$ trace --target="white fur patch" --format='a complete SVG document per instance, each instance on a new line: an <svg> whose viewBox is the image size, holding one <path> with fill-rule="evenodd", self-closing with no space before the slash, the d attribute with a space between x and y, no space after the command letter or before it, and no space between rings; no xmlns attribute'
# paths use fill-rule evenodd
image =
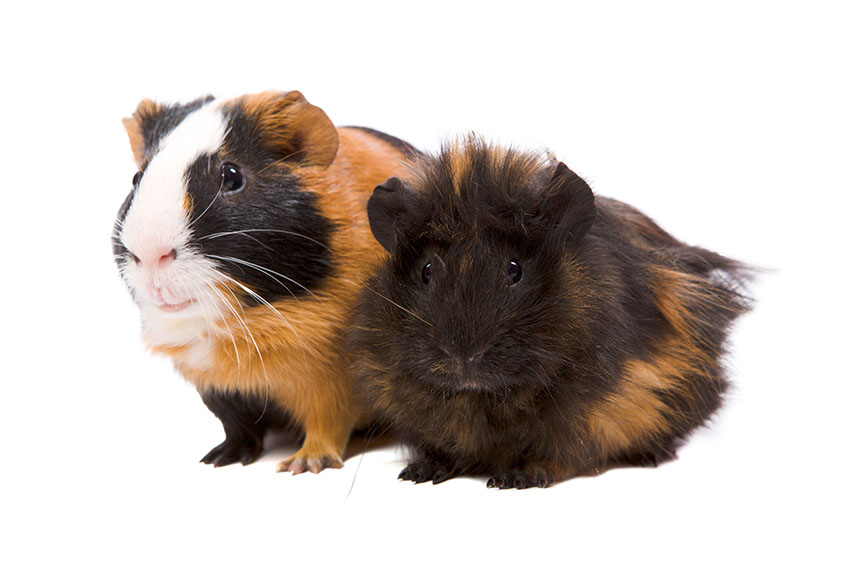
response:
<svg viewBox="0 0 850 567"><path fill-rule="evenodd" d="M213 101L189 114L176 128L161 140L158 153L152 158L142 178L136 195L124 220L121 237L125 245L136 254L151 249L158 249L169 245L175 248L186 245L189 234L188 219L183 207L186 196L185 172L202 154L216 152L222 144L226 133L226 124L217 104Z"/></svg>
<svg viewBox="0 0 850 567"><path fill-rule="evenodd" d="M130 260L121 269L141 310L145 336L149 343L157 345L182 345L194 343L204 336L221 332L216 323L225 315L227 307L212 287L221 280L214 263L189 247L192 229L184 204L187 198L186 171L201 155L215 153L224 141L227 125L218 102L211 101L188 115L177 127L160 141L158 151L148 164L120 230L120 240L132 253L143 260L138 264ZM191 300L189 307L174 313L164 311L158 306L163 302L174 305ZM176 259L158 266L158 258L172 249L176 250Z"/></svg>

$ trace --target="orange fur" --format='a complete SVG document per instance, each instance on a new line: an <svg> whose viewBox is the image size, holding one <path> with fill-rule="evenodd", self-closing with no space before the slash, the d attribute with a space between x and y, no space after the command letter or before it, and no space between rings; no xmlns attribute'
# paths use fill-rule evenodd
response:
<svg viewBox="0 0 850 567"><path fill-rule="evenodd" d="M291 170L305 189L317 195L320 210L335 226L331 241L335 264L332 274L314 294L273 302L274 311L263 305L245 308L235 300L239 288L221 289L239 318L231 314L212 335L198 338L211 346L209 364L200 366L193 351L198 345L153 347L154 351L170 356L181 374L201 391L212 389L228 392L236 390L266 397L288 411L305 432L304 445L295 457L341 457L352 428L365 417L354 401L347 354L342 347L343 332L353 304L365 280L385 253L372 237L366 212L366 204L375 186L392 176L402 175L407 169L401 153L390 145L359 130L337 129L339 143L334 160L326 167L318 167L310 161Z"/></svg>
<svg viewBox="0 0 850 567"><path fill-rule="evenodd" d="M631 359L625 363L622 381L617 391L591 408L587 415L587 426L592 440L611 458L628 451L640 450L640 444L645 440L665 433L671 427L665 411L666 407L658 393L674 390L688 390L690 394L682 399L691 399L700 392L692 382L695 376L706 376L703 368L712 365L711 355L694 342L698 339L692 327L692 318L687 305L710 301L698 277L668 268L657 266L652 269L656 277L654 288L656 306L673 329L667 337L654 346L654 355L648 360ZM722 391L723 385L718 383L716 389Z"/></svg>
<svg viewBox="0 0 850 567"><path fill-rule="evenodd" d="M272 91L241 97L232 102L241 106L247 114L253 118L263 132L266 143L282 152L287 157L307 158L313 165L326 166L332 162L338 149L338 138L337 133L329 119L321 109L309 103L299 91L290 91L283 94Z"/></svg>
<svg viewBox="0 0 850 567"><path fill-rule="evenodd" d="M160 107L157 103L149 99L144 99L139 104L132 117L122 119L122 122L128 135L135 163L141 169L145 161L145 147L141 124L142 120L145 116L151 116L158 112Z"/></svg>

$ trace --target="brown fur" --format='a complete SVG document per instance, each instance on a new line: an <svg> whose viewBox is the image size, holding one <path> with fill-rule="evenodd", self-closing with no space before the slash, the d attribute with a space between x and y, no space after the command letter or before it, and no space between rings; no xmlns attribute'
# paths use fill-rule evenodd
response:
<svg viewBox="0 0 850 567"><path fill-rule="evenodd" d="M440 156L421 159L419 171L407 183L391 179L377 188L368 206L373 234L391 254L361 296L351 337L361 393L417 454L400 475L403 480L439 482L463 473L490 475L489 487L539 486L623 464L650 465L675 457L676 445L708 420L722 402L727 383L721 360L730 326L752 303L740 291L751 275L745 266L715 253L679 242L629 205L594 195L589 187L565 165L534 154L500 148L472 137L446 148Z"/></svg>
<svg viewBox="0 0 850 567"><path fill-rule="evenodd" d="M351 379L346 356L340 346L351 307L364 281L385 254L371 236L364 206L375 184L401 170L399 154L395 149L357 130L338 129L340 142L337 157L325 171L307 167L294 171L309 189L319 195L322 212L337 225L332 245L338 265L331 279L312 297L274 302L273 306L293 327L283 325L279 316L263 306L244 309L235 304L235 309L251 332L254 341L240 332L240 323L232 316L222 323L231 329L233 337L217 338L210 369L195 369L187 358L190 347L152 348L171 356L182 375L200 390L241 391L266 396L288 410L306 433L304 445L294 457L317 457L329 454L341 457L353 426L365 424L366 415L353 401Z"/></svg>
<svg viewBox="0 0 850 567"><path fill-rule="evenodd" d="M220 286L219 291L231 300L226 319L217 322L217 332L184 346L151 345L153 351L171 357L178 371L201 392L248 393L273 402L288 413L305 434L302 449L279 465L279 470L315 470L327 466L339 466L351 429L368 418L353 399L349 363L343 347L343 330L364 280L385 254L371 235L365 207L374 187L389 176L402 174L407 168L403 154L394 146L361 130L350 128L335 129L322 110L308 103L296 90L286 94L264 93L242 97L226 104L237 105L260 126L266 147L274 148L304 191L315 194L320 213L334 225L329 248L333 251L334 266L330 276L309 295L276 301L271 305L246 306L236 299L243 292L236 286ZM144 163L146 150L139 122L156 109L154 103L143 101L133 117L124 120L137 162ZM202 346L211 341L208 352Z"/></svg>
<svg viewBox="0 0 850 567"><path fill-rule="evenodd" d="M145 142L142 130L142 121L154 115L159 111L160 107L157 103L149 99L144 99L139 104L135 112L132 117L122 119L122 122L128 135L134 160L140 169L145 161Z"/></svg>
<svg viewBox="0 0 850 567"><path fill-rule="evenodd" d="M326 115L321 109L307 102L299 91L289 91L282 96L278 92L268 91L263 93L240 97L233 102L240 105L248 116L252 117L265 134L265 143L270 147L276 148L286 159L303 154L312 165L328 166L333 160L338 148L338 135Z"/></svg>

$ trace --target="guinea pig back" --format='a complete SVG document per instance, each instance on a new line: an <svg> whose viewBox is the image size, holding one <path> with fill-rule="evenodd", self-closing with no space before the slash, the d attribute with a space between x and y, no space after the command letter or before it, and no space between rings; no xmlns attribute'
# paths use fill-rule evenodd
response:
<svg viewBox="0 0 850 567"><path fill-rule="evenodd" d="M614 200L594 196L587 184L565 165L537 155L494 146L473 137L448 147L439 156L422 158L408 183L392 178L376 188L367 207L373 235L391 254L362 292L350 336L360 394L415 451L415 458L399 475L405 480L439 482L460 474L489 475L488 485L501 488L543 486L581 474L594 474L616 464L653 465L674 457L676 445L717 410L728 385L720 362L731 323L751 306L742 289L750 273L745 266L715 253L679 242L634 208Z"/></svg>

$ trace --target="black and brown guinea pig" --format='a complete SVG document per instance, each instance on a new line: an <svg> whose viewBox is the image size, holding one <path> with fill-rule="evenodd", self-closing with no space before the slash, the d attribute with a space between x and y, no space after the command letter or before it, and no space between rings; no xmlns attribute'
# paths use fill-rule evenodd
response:
<svg viewBox="0 0 850 567"><path fill-rule="evenodd" d="M712 415L721 403L727 383L720 360L731 323L751 306L742 290L750 272L745 266L715 253L679 242L634 208L615 200L594 196L587 184L564 164L533 154L497 147L472 137L422 161L408 184L393 178L377 187L367 206L373 235L391 254L362 293L350 335L360 393L417 455L400 474L400 479L437 483L458 475L489 475L488 486L501 488L543 486L579 475L596 474L617 464L652 465L674 457L677 444Z"/></svg>
<svg viewBox="0 0 850 567"><path fill-rule="evenodd" d="M400 140L366 128L336 128L321 109L309 103L298 91L261 93L228 100L202 98L186 104L161 104L145 99L125 122L137 167L132 190L119 211L113 235L113 251L120 272L141 312L144 340L153 351L170 356L179 372L197 388L205 404L223 423L226 439L201 460L216 466L254 462L262 451L264 435L268 429L290 428L304 435L300 450L277 467L295 473L342 466L343 450L362 413L352 394L352 378L342 344L344 326L365 276L385 253L370 233L365 206L375 186L390 176L402 174L414 149Z"/></svg>

